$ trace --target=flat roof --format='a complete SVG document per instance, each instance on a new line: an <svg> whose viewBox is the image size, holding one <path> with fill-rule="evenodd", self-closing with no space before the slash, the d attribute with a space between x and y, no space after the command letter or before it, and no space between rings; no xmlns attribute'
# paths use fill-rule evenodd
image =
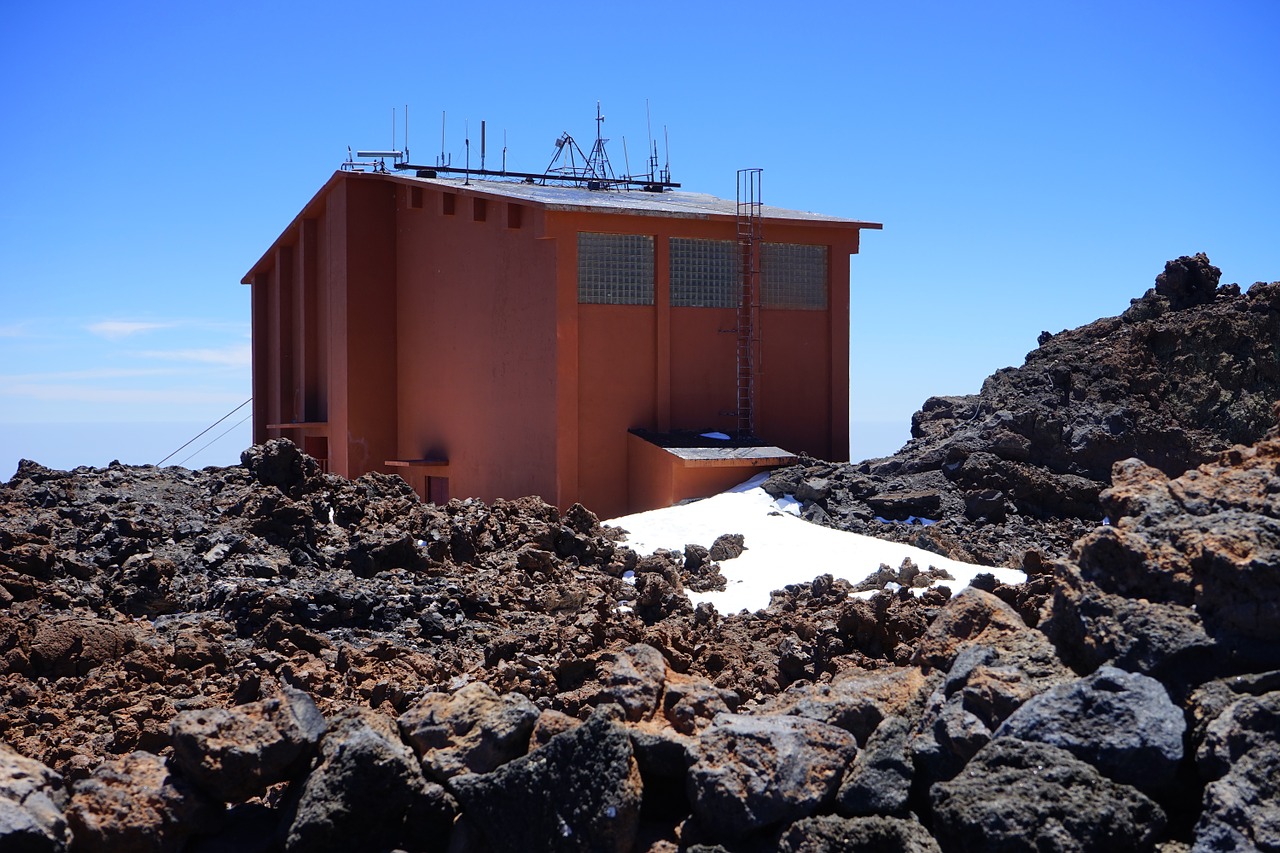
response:
<svg viewBox="0 0 1280 853"><path fill-rule="evenodd" d="M425 184L520 201L553 210L596 212L694 219L737 218L737 202L703 193L675 190L658 193L631 189L608 189L592 190L577 186L530 183L519 180L501 180L453 178L420 178L408 170L393 172L370 172L337 170L304 206L241 280L241 284L250 284L256 271L269 264L272 252L304 216L321 206L324 198L337 182L346 179L374 179L391 180L408 184ZM824 215L817 213L762 205L761 216L766 219L859 229L882 230L881 223Z"/></svg>
<svg viewBox="0 0 1280 853"><path fill-rule="evenodd" d="M469 179L449 177L421 178L406 170L389 174L395 177L426 184L485 193L537 204L550 210L584 211L599 211L670 217L705 218L737 215L737 202L702 193L679 190L652 192L636 189L609 188L593 190L584 187L534 183L516 180ZM762 205L762 218L855 225L861 228L879 229L883 226L879 223Z"/></svg>
<svg viewBox="0 0 1280 853"><path fill-rule="evenodd" d="M790 464L797 460L797 455L784 449L753 438L738 439L719 432L682 431L661 433L638 428L628 432L660 448L686 463L733 465L745 462L754 465L777 464Z"/></svg>
<svg viewBox="0 0 1280 853"><path fill-rule="evenodd" d="M752 447L663 447L666 452L680 459L687 461L735 460L747 460L766 463L790 463L798 459L797 455L776 446L760 446Z"/></svg>

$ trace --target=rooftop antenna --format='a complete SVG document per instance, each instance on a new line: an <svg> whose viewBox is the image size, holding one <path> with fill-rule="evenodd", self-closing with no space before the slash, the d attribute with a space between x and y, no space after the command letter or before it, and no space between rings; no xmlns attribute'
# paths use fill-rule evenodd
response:
<svg viewBox="0 0 1280 853"><path fill-rule="evenodd" d="M607 139L603 135L604 114L599 100L597 106L597 137L589 158L566 130L555 139L555 151L546 169L540 173L508 171L508 133L504 128L501 170L488 169L487 119L480 122L480 159L475 170L470 167L470 120L464 119L465 160L463 166L453 167L447 145L447 112L441 111L441 144L435 165L415 164L408 160L408 104L405 105L404 151L357 152L359 156L394 158L394 165L381 162L357 163L349 157L343 168L349 170L372 167L377 171L416 171L419 177L434 178L441 173L465 175L464 184L469 185L473 170L477 179L500 178L515 178L530 184L565 184L593 190L639 189L648 192L660 193L680 185L657 179L659 159L656 142L652 146L649 175L631 175L627 140L622 138L627 172L621 175L615 174L607 154ZM393 143L398 132L393 121Z"/></svg>
<svg viewBox="0 0 1280 853"><path fill-rule="evenodd" d="M604 118L601 112L601 105L597 100L597 114L596 118L597 130L597 136L591 153L587 160L587 168L588 176L601 180L612 180L614 175L605 150L605 145L608 140L602 137L602 126Z"/></svg>
<svg viewBox="0 0 1280 853"><path fill-rule="evenodd" d="M656 149L653 142L651 123L651 117L649 99L646 98L646 119L648 139L648 148L650 152L650 158L649 163L650 171L648 176L651 181L656 179Z"/></svg>
<svg viewBox="0 0 1280 853"><path fill-rule="evenodd" d="M391 147L385 150L358 150L355 155L361 158L372 158L370 162L354 163L348 156L348 164L352 170L363 171L363 169L356 167L370 166L374 172L386 173L387 169L385 160L390 158L393 162L393 168L399 169L406 158L405 152L395 148L396 127L396 118L395 110L393 106L391 118L391 130L392 134Z"/></svg>
<svg viewBox="0 0 1280 853"><path fill-rule="evenodd" d="M668 181L671 173L670 167L669 150L669 136L667 126L664 124L664 136L665 160L665 166L661 181Z"/></svg>

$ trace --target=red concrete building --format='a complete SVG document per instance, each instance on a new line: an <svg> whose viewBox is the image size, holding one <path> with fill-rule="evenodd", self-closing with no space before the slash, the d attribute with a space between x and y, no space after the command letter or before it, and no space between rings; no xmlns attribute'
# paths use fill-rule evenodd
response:
<svg viewBox="0 0 1280 853"><path fill-rule="evenodd" d="M712 430L737 435L739 407L739 309L743 278L738 203L700 194L556 186L519 182L441 179L398 173L337 171L242 279L252 287L254 441L288 436L335 472L353 478L370 471L399 472L426 499L539 496L563 508L579 501L604 518L716 492L798 452L840 461L848 454L849 256L858 251L860 230L881 225L766 207L758 208L758 306L753 315L750 406L755 443L685 438Z"/></svg>

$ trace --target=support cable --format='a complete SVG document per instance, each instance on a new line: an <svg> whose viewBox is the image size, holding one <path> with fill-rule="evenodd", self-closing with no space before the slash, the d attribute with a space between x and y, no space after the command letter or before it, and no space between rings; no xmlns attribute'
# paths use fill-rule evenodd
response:
<svg viewBox="0 0 1280 853"><path fill-rule="evenodd" d="M220 434L198 450L194 452L177 464L182 467L191 459L215 443L251 418L253 414L247 415L235 424Z"/></svg>
<svg viewBox="0 0 1280 853"><path fill-rule="evenodd" d="M223 416L161 460L157 463L157 467L161 466L167 461L200 438L222 422L251 402L253 398L251 397Z"/></svg>

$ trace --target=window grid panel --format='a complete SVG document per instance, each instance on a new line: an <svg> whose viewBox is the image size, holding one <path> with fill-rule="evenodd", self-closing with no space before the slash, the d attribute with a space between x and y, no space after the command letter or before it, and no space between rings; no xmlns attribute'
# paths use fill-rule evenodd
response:
<svg viewBox="0 0 1280 853"><path fill-rule="evenodd" d="M670 243L671 306L676 307L697 307L736 308L740 301L741 284L739 251L736 242L685 238L671 238Z"/></svg>
<svg viewBox="0 0 1280 853"><path fill-rule="evenodd" d="M650 305L654 304L654 241L652 236L640 235L579 232L578 237L578 294L580 303Z"/></svg>
<svg viewBox="0 0 1280 853"><path fill-rule="evenodd" d="M827 246L781 243L765 243L763 247L761 284L764 307L803 310L825 310L827 306Z"/></svg>

